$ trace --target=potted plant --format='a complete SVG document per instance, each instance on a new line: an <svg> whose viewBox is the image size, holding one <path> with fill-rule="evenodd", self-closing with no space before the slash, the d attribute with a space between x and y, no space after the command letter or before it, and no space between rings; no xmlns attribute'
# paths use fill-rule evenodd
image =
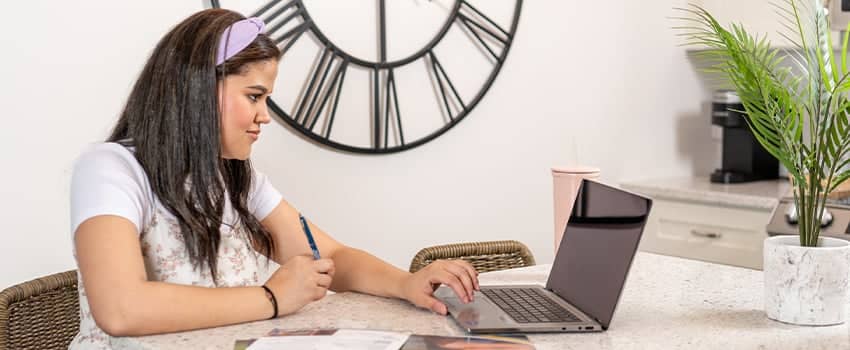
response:
<svg viewBox="0 0 850 350"><path fill-rule="evenodd" d="M762 146L788 169L798 218L798 236L780 236L767 238L764 243L765 310L769 318L783 322L805 325L839 324L845 322L850 274L850 243L843 240L819 236L822 227L827 196L850 176L850 73L847 62L848 37L845 33L839 58L833 50L827 11L820 0L785 0L776 10L791 33L781 33L794 46L789 49L774 48L765 37L753 36L738 23L724 28L707 10L695 5L681 10L688 14L682 19L686 25L677 28L690 45L702 46L697 55L708 62L707 71L726 77L741 98L749 127Z"/></svg>

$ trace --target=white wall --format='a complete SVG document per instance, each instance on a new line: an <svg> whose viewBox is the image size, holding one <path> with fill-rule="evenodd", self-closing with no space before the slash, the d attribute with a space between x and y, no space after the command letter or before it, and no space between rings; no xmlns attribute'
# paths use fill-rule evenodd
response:
<svg viewBox="0 0 850 350"><path fill-rule="evenodd" d="M580 1L526 0L517 37L506 64L489 93L467 119L435 141L410 151L386 156L360 156L333 152L309 143L276 121L266 127L253 157L257 168L267 173L288 200L341 241L365 249L405 269L418 248L441 243L515 238L529 245L539 262L551 262L553 221L550 167L578 161L602 167L604 180L613 181L704 173L711 166L709 120L704 108L707 93L673 34L673 6L684 6L684 1ZM14 14L0 22L0 103L7 126L0 128L0 161L4 165L0 183L0 218L4 224L0 240L0 287L74 267L68 228L68 185L72 160L88 144L105 138L135 77L158 38L173 24L202 7L202 1L106 1L67 2L33 0L6 6Z"/></svg>
<svg viewBox="0 0 850 350"><path fill-rule="evenodd" d="M792 38L797 38L785 26L787 22L777 12L778 7L787 8L786 1L752 0L743 1L737 0L696 0L690 2L706 9L724 25L734 24L742 24L750 34L767 37L772 44L782 46L791 44L782 34L787 35ZM797 1L799 7L806 1Z"/></svg>

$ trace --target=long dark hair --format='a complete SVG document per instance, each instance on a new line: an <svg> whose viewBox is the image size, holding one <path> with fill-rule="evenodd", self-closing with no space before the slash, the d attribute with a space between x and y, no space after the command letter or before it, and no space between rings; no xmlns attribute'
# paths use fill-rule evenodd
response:
<svg viewBox="0 0 850 350"><path fill-rule="evenodd" d="M221 154L220 117L216 82L231 74L242 74L249 64L267 60L278 60L282 53L268 36L261 34L246 48L220 65L216 67L216 51L221 35L227 27L245 17L235 12L222 9L209 9L197 13L182 21L160 40L142 71L130 94L125 107L108 141L135 147L135 156L147 174L152 190L162 205L177 218L190 260L196 268L208 267L214 282L217 283L217 256L226 194L247 232L250 244L259 252L271 258L276 250L271 236L248 210L247 201L253 173L250 160L223 159Z"/></svg>

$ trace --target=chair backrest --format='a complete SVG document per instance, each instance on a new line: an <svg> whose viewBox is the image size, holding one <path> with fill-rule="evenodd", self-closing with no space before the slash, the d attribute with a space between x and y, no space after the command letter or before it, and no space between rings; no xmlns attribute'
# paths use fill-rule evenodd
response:
<svg viewBox="0 0 850 350"><path fill-rule="evenodd" d="M412 260L409 271L414 273L437 259L462 259L472 264L478 272L486 272L535 265L534 257L530 251L523 243L512 240L499 241L473 242L433 246L420 250Z"/></svg>
<svg viewBox="0 0 850 350"><path fill-rule="evenodd" d="M78 331L79 327L79 306L76 269L39 278L10 287L0 292L0 349L67 349L71 341Z"/></svg>

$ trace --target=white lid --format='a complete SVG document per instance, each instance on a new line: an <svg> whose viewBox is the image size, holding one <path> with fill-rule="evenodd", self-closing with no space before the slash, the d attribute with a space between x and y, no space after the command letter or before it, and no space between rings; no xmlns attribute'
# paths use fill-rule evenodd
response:
<svg viewBox="0 0 850 350"><path fill-rule="evenodd" d="M551 169L553 173L578 174L586 174L599 173L600 169L596 167L590 166L576 165L578 166L572 166L554 167Z"/></svg>

